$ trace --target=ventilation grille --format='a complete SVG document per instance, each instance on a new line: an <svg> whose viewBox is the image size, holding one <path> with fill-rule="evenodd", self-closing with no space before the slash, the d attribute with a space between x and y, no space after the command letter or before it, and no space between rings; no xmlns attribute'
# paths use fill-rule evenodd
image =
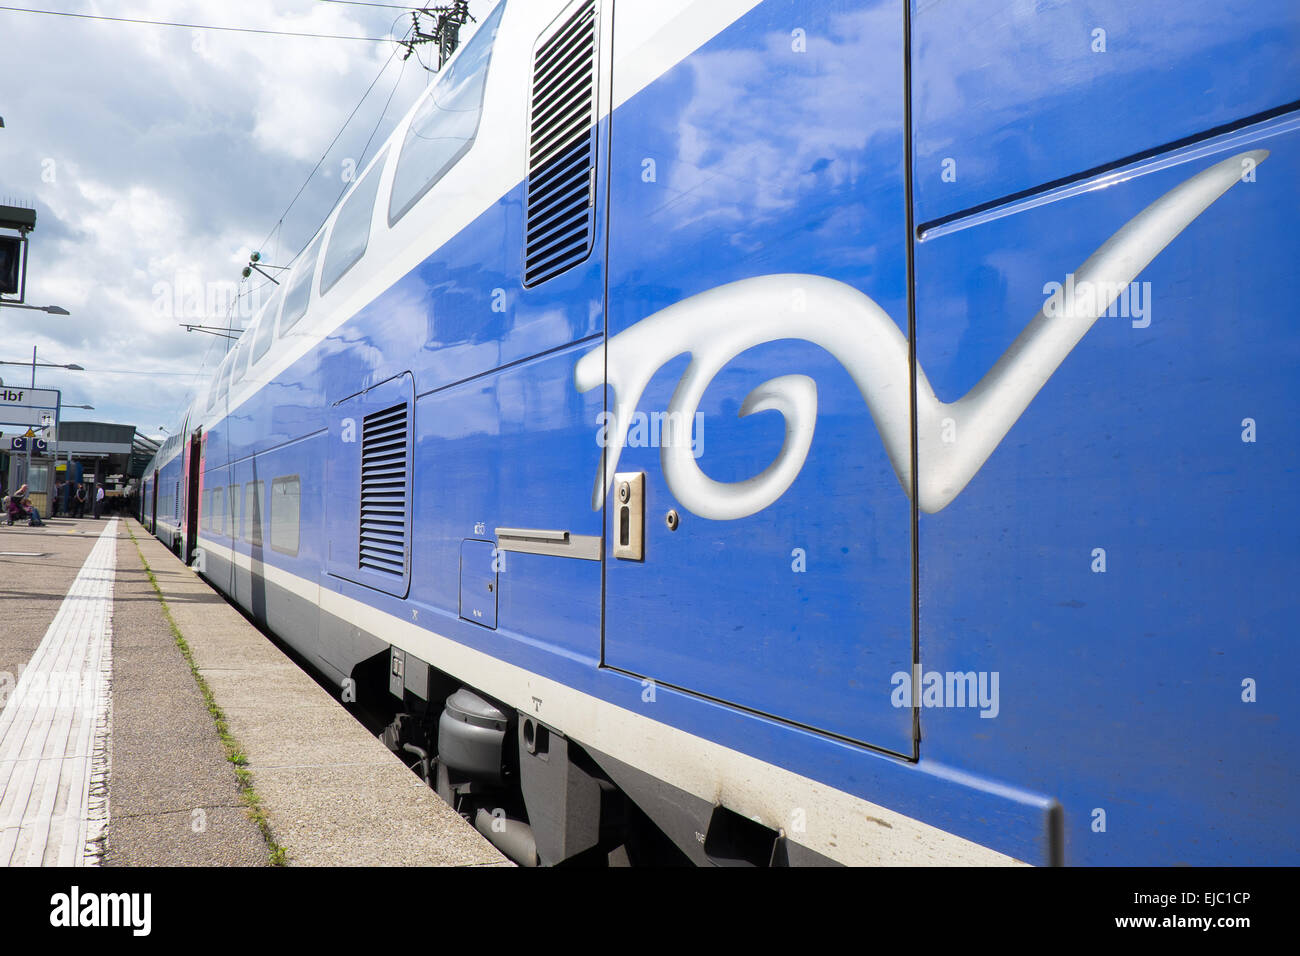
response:
<svg viewBox="0 0 1300 956"><path fill-rule="evenodd" d="M407 405L402 404L364 417L362 438L359 566L401 577L406 571L407 543L406 517L407 497Z"/></svg>
<svg viewBox="0 0 1300 956"><path fill-rule="evenodd" d="M527 203L525 223L524 285L529 286L545 281L586 259L591 249L594 224L597 25L594 0L588 0L535 52L529 126Z"/></svg>

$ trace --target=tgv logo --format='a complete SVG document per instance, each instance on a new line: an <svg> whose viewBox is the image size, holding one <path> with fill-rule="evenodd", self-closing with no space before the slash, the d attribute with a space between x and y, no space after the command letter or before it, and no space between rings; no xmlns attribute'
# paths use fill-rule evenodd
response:
<svg viewBox="0 0 1300 956"><path fill-rule="evenodd" d="M638 403L652 376L671 359L688 352L692 359L673 393L667 412L674 420L693 421L708 385L727 363L747 349L780 339L801 339L825 348L844 366L862 393L901 486L911 495L910 361L907 339L886 312L858 289L823 276L788 274L749 278L705 291L648 316L577 360L574 381L579 393L607 384L615 391L614 411L606 429L608 445L593 493L592 510L601 508L616 471ZM1053 295L983 378L966 395L949 404L939 400L920 366L916 370L918 506L929 514L943 509L963 490L1068 354L1142 270L1207 208L1269 155L1267 150L1253 150L1225 159L1177 185L1131 219L1071 274L1071 289L1101 290L1089 295ZM661 446L661 464L669 488L682 505L702 517L725 521L754 514L776 501L796 479L810 450L817 413L817 385L808 375L780 375L758 386L742 401L739 416L773 409L785 417L786 437L777 458L757 476L740 482L718 482L701 471L686 441Z"/></svg>

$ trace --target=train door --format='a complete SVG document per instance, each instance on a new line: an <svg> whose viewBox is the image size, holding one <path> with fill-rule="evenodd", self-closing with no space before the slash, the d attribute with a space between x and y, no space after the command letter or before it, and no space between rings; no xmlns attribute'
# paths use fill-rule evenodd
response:
<svg viewBox="0 0 1300 956"><path fill-rule="evenodd" d="M197 544L199 525L202 465L203 437L201 427L191 435L185 454L185 507L183 519L183 533L184 549L181 556L187 565L192 560Z"/></svg>
<svg viewBox="0 0 1300 956"><path fill-rule="evenodd" d="M926 756L949 767L1056 797L1062 806L1061 854L1068 865L1220 865L1296 858L1300 845L1295 813L1300 696L1254 697L1252 674L1295 671L1293 583L1300 574L1300 500L1293 491L1300 458L1300 404L1294 293L1300 274L1300 238L1293 223L1300 204L1299 6L1282 0L1253 6L1250 18L1220 18L1209 3L1087 3L1094 45L1067 42L1084 4L915 4L912 28L917 240L915 244L918 455L923 480L942 475L942 495L922 494L917 544L919 629L924 672L990 675L1008 692L995 722L956 707L925 709ZM1108 26L1120 17L1143 48L1097 56ZM964 462L936 434L955 417L955 428L983 446ZM1099 839L1096 808L1123 806L1124 840ZM954 182L923 173L945 163L960 171ZM1252 83L1236 83L1248 62Z"/></svg>
<svg viewBox="0 0 1300 956"><path fill-rule="evenodd" d="M151 488L149 498L150 502L149 507L149 532L156 535L157 531L157 510L159 475L156 471L150 480Z"/></svg>
<svg viewBox="0 0 1300 956"><path fill-rule="evenodd" d="M602 340L604 328L607 127L611 10L610 0L550 0L498 6L462 51L446 82L486 61L484 43L497 15L511 26L497 36L480 128L506 130L505 122L521 123L526 178L457 243L448 243L423 280L438 291L438 319L431 310L427 327L410 328L410 340L427 342L417 407L412 512L420 532L412 552L411 599L448 608L469 626L460 631L496 654L504 641L518 640L522 654L542 643L575 660L595 660L601 644L602 514L591 506L593 437L603 405L600 390L574 391L574 363ZM456 281L463 268L501 276L501 285ZM511 75L513 62L528 63L525 85ZM361 436L364 417L341 409ZM545 719L548 705L536 701L534 713ZM352 561L356 531L343 554Z"/></svg>
<svg viewBox="0 0 1300 956"><path fill-rule="evenodd" d="M578 363L578 388L606 385L605 470L597 479L594 504L606 509L604 664L655 682L904 756L915 753L910 688L913 613L904 92L903 5L895 0L806 3L767 0L697 48L681 31L650 22L657 15L620 4L614 27L621 62L679 61L645 86L646 69L616 71L611 135L607 344Z"/></svg>

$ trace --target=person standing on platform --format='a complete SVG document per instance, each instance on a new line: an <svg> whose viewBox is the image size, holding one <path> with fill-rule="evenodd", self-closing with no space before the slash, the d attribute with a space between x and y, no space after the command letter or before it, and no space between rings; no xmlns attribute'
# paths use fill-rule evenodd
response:
<svg viewBox="0 0 1300 956"><path fill-rule="evenodd" d="M79 483L76 490L73 502L73 516L76 518L83 518L86 501L86 492L84 483Z"/></svg>
<svg viewBox="0 0 1300 956"><path fill-rule="evenodd" d="M97 520L101 518L105 493L102 484L96 484L93 517Z"/></svg>

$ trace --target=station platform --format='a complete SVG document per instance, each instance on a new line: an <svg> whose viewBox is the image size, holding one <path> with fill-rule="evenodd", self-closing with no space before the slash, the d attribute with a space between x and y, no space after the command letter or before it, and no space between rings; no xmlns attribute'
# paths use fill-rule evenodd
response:
<svg viewBox="0 0 1300 956"><path fill-rule="evenodd" d="M512 865L424 784L317 682L132 518L52 519L42 528L0 525L0 866Z"/></svg>

